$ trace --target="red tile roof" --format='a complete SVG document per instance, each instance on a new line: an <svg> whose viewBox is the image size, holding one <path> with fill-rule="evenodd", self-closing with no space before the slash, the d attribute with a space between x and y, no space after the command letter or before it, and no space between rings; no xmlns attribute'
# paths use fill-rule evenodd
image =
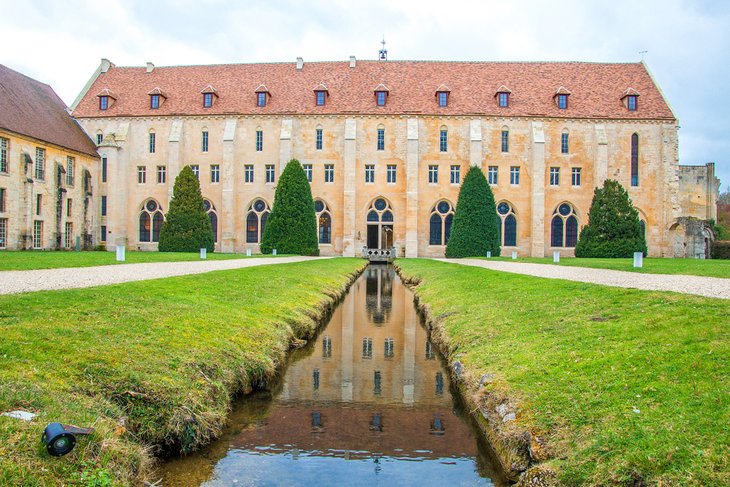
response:
<svg viewBox="0 0 730 487"><path fill-rule="evenodd" d="M151 116L147 92L154 87L160 87L169 98L153 115L270 114L280 115L297 114L413 114L558 117L565 118L654 119L675 120L674 115L642 63L517 62L357 61L356 67L350 69L348 61L336 62L306 62L299 71L294 63L243 64L195 66L157 67L149 74L144 67L113 67L97 78L74 112L75 117ZM642 93L642 104L638 111L629 112L620 99L630 86ZM118 99L107 111L100 111L95 98L89 95L105 88L112 90ZM330 96L326 105L317 107L311 95L311 87L325 82ZM568 110L558 110L553 98L560 86L570 90L571 101ZM214 83L219 100L210 108L203 108L201 89ZM446 84L451 91L448 107L439 107L433 95L434 88ZM509 107L499 108L493 94L508 85L511 91ZM389 93L386 105L378 107L372 95L374 87L386 86ZM272 95L265 107L257 107L255 93L263 83Z"/></svg>
<svg viewBox="0 0 730 487"><path fill-rule="evenodd" d="M0 128L98 158L95 145L77 123L66 113L66 106L49 85L40 82L0 64Z"/></svg>

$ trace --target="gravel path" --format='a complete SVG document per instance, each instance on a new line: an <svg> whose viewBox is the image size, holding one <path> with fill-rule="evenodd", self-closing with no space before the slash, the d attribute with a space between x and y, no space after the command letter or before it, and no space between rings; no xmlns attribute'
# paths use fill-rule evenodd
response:
<svg viewBox="0 0 730 487"><path fill-rule="evenodd" d="M435 259L444 262L480 267L493 270L554 279L562 279L611 286L646 290L667 291L725 299L730 299L730 279L684 275L650 274L603 269L561 266L546 264L494 261L475 259Z"/></svg>
<svg viewBox="0 0 730 487"><path fill-rule="evenodd" d="M108 265L91 267L50 269L19 271L0 271L0 294L11 294L36 291L99 286L127 282L203 273L220 270L235 269L265 265L281 264L328 258L329 257L278 257L274 258L258 258L223 260L213 260L181 262L166 262Z"/></svg>

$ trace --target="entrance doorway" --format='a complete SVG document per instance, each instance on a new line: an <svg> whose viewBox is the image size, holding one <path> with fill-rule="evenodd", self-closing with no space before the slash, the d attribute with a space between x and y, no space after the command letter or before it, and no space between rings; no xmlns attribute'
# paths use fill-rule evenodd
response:
<svg viewBox="0 0 730 487"><path fill-rule="evenodd" d="M394 217L389 203L383 198L377 198L372 204L367 215L367 247L370 249L388 249L394 247Z"/></svg>

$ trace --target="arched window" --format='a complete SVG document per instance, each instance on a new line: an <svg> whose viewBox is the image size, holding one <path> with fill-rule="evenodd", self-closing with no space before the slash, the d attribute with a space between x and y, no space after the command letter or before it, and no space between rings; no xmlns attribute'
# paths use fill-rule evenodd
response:
<svg viewBox="0 0 730 487"><path fill-rule="evenodd" d="M331 230L332 224L331 213L327 205L324 201L317 199L314 203L317 216L318 232L319 244L331 244Z"/></svg>
<svg viewBox="0 0 730 487"><path fill-rule="evenodd" d="M205 199L204 202L204 208L209 217L214 238L214 242L217 243L218 241L218 223L217 212L213 204L209 200Z"/></svg>
<svg viewBox="0 0 730 487"><path fill-rule="evenodd" d="M389 202L382 197L378 197L371 204L366 217L367 223L367 248L382 249L391 248L394 243L393 227L394 215Z"/></svg>
<svg viewBox="0 0 730 487"><path fill-rule="evenodd" d="M638 134L634 133L631 137L631 186L639 186L638 163L638 150L639 139Z"/></svg>
<svg viewBox="0 0 730 487"><path fill-rule="evenodd" d="M551 247L559 247L572 248L576 246L578 235L578 222L576 213L574 207L569 203L562 203L554 210L551 225Z"/></svg>
<svg viewBox="0 0 730 487"><path fill-rule="evenodd" d="M145 202L140 212L139 219L139 242L158 242L161 228L164 221L164 216L161 208L157 201L150 199Z"/></svg>
<svg viewBox="0 0 730 487"><path fill-rule="evenodd" d="M267 218L270 212L268 204L262 199L257 199L249 206L246 221L246 243L259 243L262 238Z"/></svg>
<svg viewBox="0 0 730 487"><path fill-rule="evenodd" d="M504 201L497 204L497 212L500 218L500 239L501 245L506 247L517 246L517 219L513 208L510 203Z"/></svg>
<svg viewBox="0 0 730 487"><path fill-rule="evenodd" d="M453 221L454 211L453 205L445 200L441 200L431 209L431 216L429 222L430 234L429 245L446 245L450 237L451 227Z"/></svg>

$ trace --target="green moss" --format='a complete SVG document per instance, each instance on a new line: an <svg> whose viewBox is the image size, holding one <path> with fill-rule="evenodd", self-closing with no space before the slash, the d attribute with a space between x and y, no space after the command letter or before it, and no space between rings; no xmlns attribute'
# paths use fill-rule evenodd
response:
<svg viewBox="0 0 730 487"><path fill-rule="evenodd" d="M27 409L40 414L32 424L0 416L0 485L55 485L82 476L102 482L107 472L120 484L139 484L138 475L146 470L149 460L148 447L189 452L218 434L234 394L248 390L270 376L283 358L291 338L297 333L310 335L316 326L313 318L365 263L359 259L332 259L292 264L259 267L85 289L0 296L0 411ZM53 421L96 427L96 432L90 439L82 439L72 453L60 459L50 458L38 443L44 426Z"/></svg>
<svg viewBox="0 0 730 487"><path fill-rule="evenodd" d="M483 373L496 374L496 381L488 385L520 402L517 422L544 440L553 454L549 463L558 470L561 482L567 485L605 485L628 484L641 479L649 485L726 485L730 484L727 425L730 421L730 349L728 342L730 319L730 302L671 293L649 292L530 277L431 261L397 260L405 275L421 279L416 291L422 303L431 306L433 316L441 316L446 334L455 356L477 377Z"/></svg>

